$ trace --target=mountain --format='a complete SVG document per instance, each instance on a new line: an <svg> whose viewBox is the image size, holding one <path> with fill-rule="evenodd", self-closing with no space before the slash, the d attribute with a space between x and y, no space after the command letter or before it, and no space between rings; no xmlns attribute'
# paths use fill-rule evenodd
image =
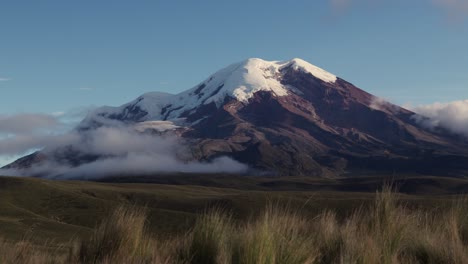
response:
<svg viewBox="0 0 468 264"><path fill-rule="evenodd" d="M130 102L119 107L102 107L89 114L79 125L76 130L82 132L117 123L131 125L141 132L150 131L154 133L175 134L190 143L190 150L195 160L210 160L222 156L229 156L240 162L247 164L257 172L286 175L330 176L355 171L407 171L431 173L459 172L468 168L467 142L442 130L430 130L421 125L413 112L384 101L356 87L352 84L299 58L288 61L267 61L254 58L233 64L215 73L193 88L175 95L157 92L147 93ZM26 167L46 159L40 152L7 166L11 168ZM81 153L71 150L64 156L68 163L78 165L100 157L84 157ZM53 154L48 159L57 159ZM59 153L64 157L63 148Z"/></svg>

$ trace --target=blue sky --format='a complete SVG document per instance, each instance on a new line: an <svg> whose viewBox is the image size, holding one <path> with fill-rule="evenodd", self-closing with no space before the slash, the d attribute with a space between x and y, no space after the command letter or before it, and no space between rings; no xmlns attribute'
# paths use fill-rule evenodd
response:
<svg viewBox="0 0 468 264"><path fill-rule="evenodd" d="M229 64L251 57L258 57L269 60L284 60L296 57L302 58L335 74L374 94L400 104L429 104L437 101L444 102L468 98L468 26L464 11L468 11L466 1L458 0L460 7L449 7L450 3L458 1L430 0L402 1L398 0L262 1L144 1L47 0L35 1L1 0L0 8L0 114L12 114L20 112L35 112L48 113L74 110L93 105L119 105L135 98L145 92L157 90L176 93L194 86L215 71Z"/></svg>
<svg viewBox="0 0 468 264"><path fill-rule="evenodd" d="M299 57L325 69L376 95L398 104L411 104L432 118L444 120L459 132L468 126L468 0L358 0L232 1L80 0L0 0L0 123L0 143L13 148L22 147L8 142L31 137L26 130L56 124L46 114L66 112L75 118L93 106L123 104L146 92L161 91L176 93L190 88L224 66L253 56L269 60L286 60ZM16 154L0 155L0 167L25 153L20 152ZM459 101L444 105L432 103ZM12 131L20 131L15 136Z"/></svg>

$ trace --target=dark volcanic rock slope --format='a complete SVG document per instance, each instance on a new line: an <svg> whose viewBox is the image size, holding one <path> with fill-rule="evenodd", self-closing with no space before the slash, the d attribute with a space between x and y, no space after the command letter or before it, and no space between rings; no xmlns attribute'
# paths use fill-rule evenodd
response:
<svg viewBox="0 0 468 264"><path fill-rule="evenodd" d="M160 129L161 125L177 125L178 129L168 129L189 140L195 159L209 160L222 155L228 155L261 171L275 174L325 176L352 170L370 169L375 170L390 170L423 171L428 169L428 164L438 161L437 169L444 171L450 169L464 169L459 161L465 161L464 143L450 135L426 130L413 120L414 113L384 101L325 71L299 59L283 62L271 62L258 59L251 59L223 68L195 87L179 94L149 93L141 96L134 101L120 107L103 107L88 116L77 129L86 130L105 125L112 125L114 121L137 125L145 129Z"/></svg>

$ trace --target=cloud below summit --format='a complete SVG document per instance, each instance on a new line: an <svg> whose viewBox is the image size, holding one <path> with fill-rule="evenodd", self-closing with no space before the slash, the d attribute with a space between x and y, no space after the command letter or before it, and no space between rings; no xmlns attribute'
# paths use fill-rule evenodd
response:
<svg viewBox="0 0 468 264"><path fill-rule="evenodd" d="M417 118L422 124L430 128L443 127L454 133L463 135L468 137L468 100L461 100L448 103L434 103L434 104L411 107L411 110L418 114L428 118L428 119L421 118Z"/></svg>
<svg viewBox="0 0 468 264"><path fill-rule="evenodd" d="M44 114L26 113L11 115L0 115L0 134L29 134L37 132L41 130L56 129L61 123L58 119L58 117L53 115Z"/></svg>
<svg viewBox="0 0 468 264"><path fill-rule="evenodd" d="M26 175L67 178L96 178L114 175L134 175L163 172L204 173L241 173L247 170L247 166L227 157L220 157L211 161L201 162L194 160L188 145L182 139L175 136L162 136L147 132L143 133L139 132L131 125L122 124L111 127L102 127L85 131L73 131L58 135L34 133L35 129L46 125L27 126L19 121L28 121L28 118L19 118L15 127L11 124L5 131L18 131L22 133L0 139L0 155L16 155L25 153L29 150L42 149L42 153L52 158L26 169L12 169L0 170L0 175ZM82 159L83 161L78 166L69 160ZM29 133L25 133L29 127ZM62 160L57 160L57 156Z"/></svg>

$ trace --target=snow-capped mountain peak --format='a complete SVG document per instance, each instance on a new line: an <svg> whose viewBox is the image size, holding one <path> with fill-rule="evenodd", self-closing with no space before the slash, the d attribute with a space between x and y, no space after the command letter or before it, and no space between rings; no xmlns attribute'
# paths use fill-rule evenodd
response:
<svg viewBox="0 0 468 264"><path fill-rule="evenodd" d="M296 71L300 71L310 74L317 79L326 83L333 83L337 80L336 76L303 60L297 58L287 61L268 61L257 58L251 58L240 62L232 64L218 71L196 86L190 89L175 95L161 92L152 92L144 94L133 101L119 107L103 107L96 110L87 119L88 123L89 119L96 120L95 116L113 119L125 120L135 122L158 120L172 120L177 119L195 109L201 106L214 103L216 107L220 107L228 97L235 99L240 102L247 104L256 92L263 91L269 92L274 96L278 97L285 96L294 91L293 88L282 83L282 72L288 69L292 69Z"/></svg>
<svg viewBox="0 0 468 264"><path fill-rule="evenodd" d="M329 83L333 83L336 81L337 77L334 75L316 66L309 63L308 62L298 58L294 58L286 63L286 66L291 66L296 70L301 70L307 72L311 74L315 77Z"/></svg>
<svg viewBox="0 0 468 264"><path fill-rule="evenodd" d="M336 76L303 60L297 58L287 61L267 61L256 58L252 58L233 64L217 72L194 88L180 94L182 96L198 94L199 99L203 99L202 103L206 104L214 102L218 105L223 102L226 95L245 103L258 91L269 91L278 96L284 96L288 94L289 89L281 83L281 71L286 68L291 67L295 70L300 70L311 74L318 79L323 81L332 83L336 81Z"/></svg>

